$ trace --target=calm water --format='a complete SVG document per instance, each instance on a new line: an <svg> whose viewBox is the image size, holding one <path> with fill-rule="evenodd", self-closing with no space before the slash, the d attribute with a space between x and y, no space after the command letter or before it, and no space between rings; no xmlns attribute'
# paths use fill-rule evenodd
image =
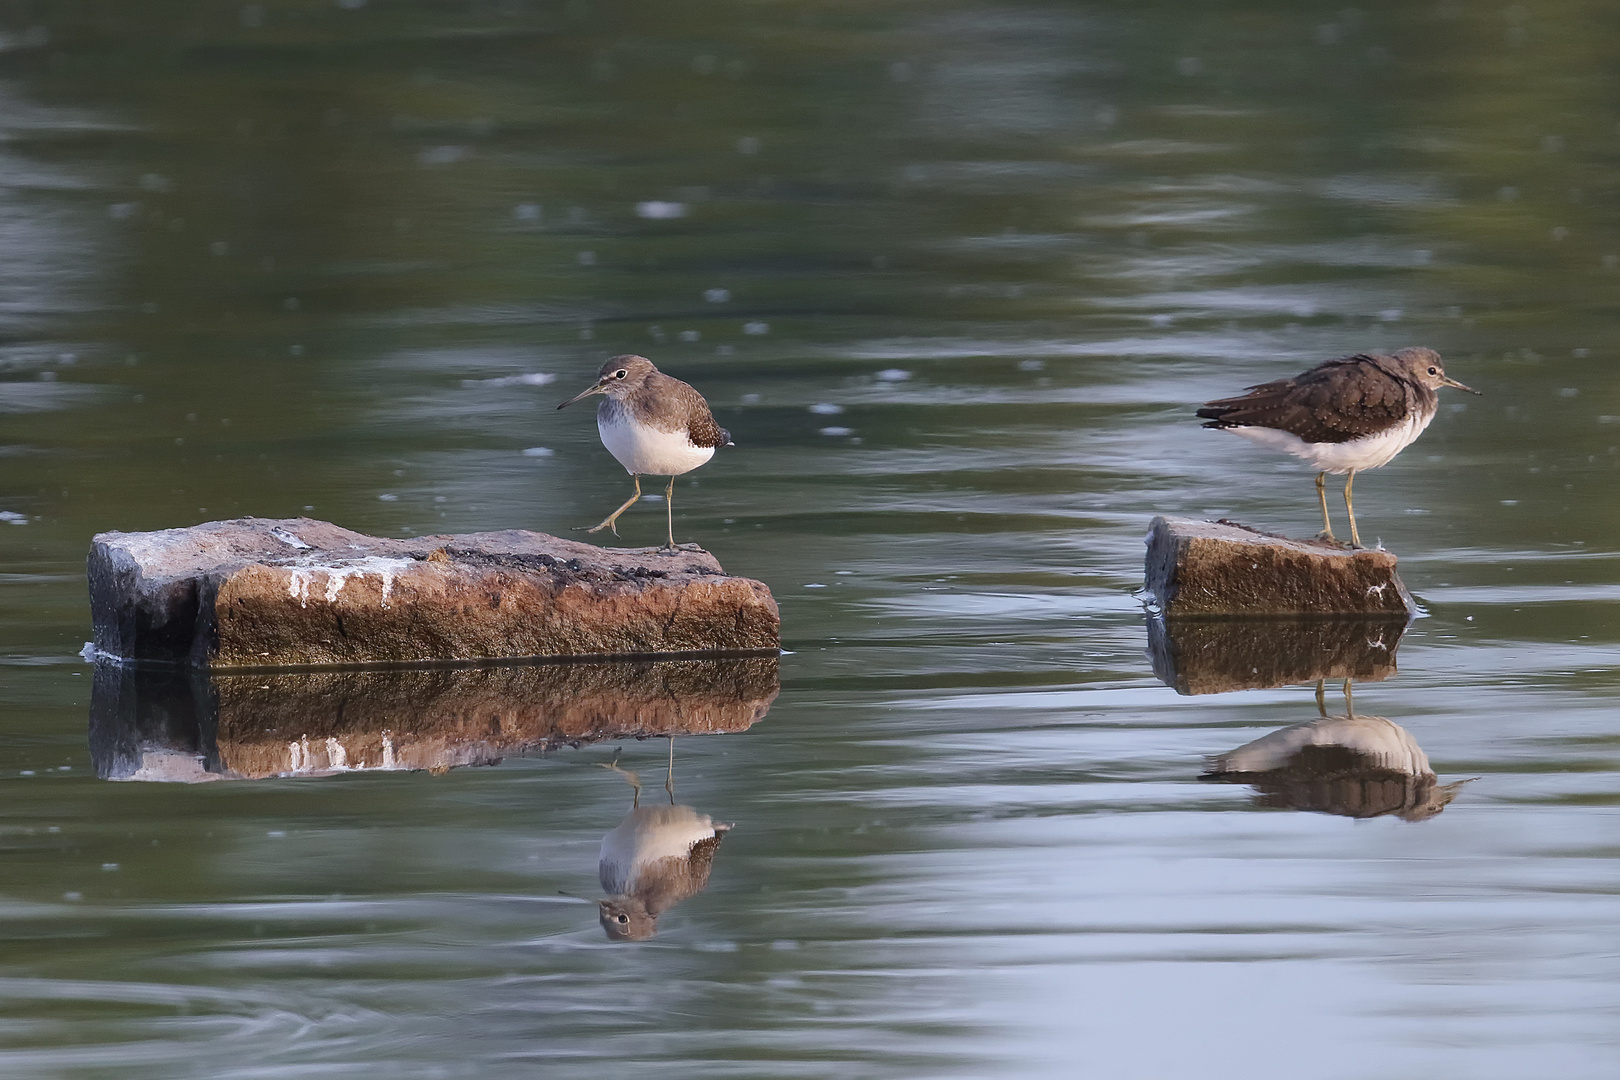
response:
<svg viewBox="0 0 1620 1080"><path fill-rule="evenodd" d="M690 1077L1610 1077L1620 1068L1620 707L1620 351L1620 113L1613 13L1601 5L992 4L304 3L81 5L48 2L0 8L0 848L0 1071L10 1078L596 1077L649 1068ZM585 414L553 411L609 354L638 351L703 389L739 445L677 486L676 532L776 590L785 624L780 696L748 730L676 740L674 799L733 828L702 891L667 912L650 942L608 942L592 905L600 840L631 813L631 788L606 763L640 774L643 807L666 805L663 739L506 755L498 766L189 784L104 781L93 758L83 557L94 532L299 512L390 535L593 524L629 493ZM1450 397L1421 443L1356 486L1361 533L1392 548L1426 613L1400 641L1398 674L1356 686L1356 721L1426 754L1432 779L1209 784L1204 761L1294 724L1349 728L1335 686L1320 714L1309 685L1183 697L1153 677L1139 587L1144 529L1154 512L1225 516L1302 534L1318 527L1309 471L1192 422L1195 403L1337 354L1429 344L1484 398ZM663 507L647 502L622 520L625 543L658 541Z"/></svg>

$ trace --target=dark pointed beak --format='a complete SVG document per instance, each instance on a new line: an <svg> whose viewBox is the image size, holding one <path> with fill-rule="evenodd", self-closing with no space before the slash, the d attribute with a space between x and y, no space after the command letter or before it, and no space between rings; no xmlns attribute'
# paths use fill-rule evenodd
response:
<svg viewBox="0 0 1620 1080"><path fill-rule="evenodd" d="M559 404L557 408L560 410L580 401L586 397L604 392L606 386L606 382L600 382L588 388L572 398Z"/></svg>
<svg viewBox="0 0 1620 1080"><path fill-rule="evenodd" d="M1443 375L1442 380L1443 385L1459 389L1472 394L1483 396L1481 392L1473 389L1459 382Z"/></svg>

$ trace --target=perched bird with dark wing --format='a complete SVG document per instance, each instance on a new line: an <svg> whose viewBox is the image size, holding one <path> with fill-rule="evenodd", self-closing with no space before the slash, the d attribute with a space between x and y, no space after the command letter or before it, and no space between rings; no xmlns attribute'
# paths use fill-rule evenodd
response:
<svg viewBox="0 0 1620 1080"><path fill-rule="evenodd" d="M1347 475L1344 494L1353 546L1361 547L1350 493L1355 473L1387 464L1424 431L1437 413L1437 389L1444 386L1480 393L1446 376L1438 352L1422 347L1408 347L1389 355L1359 354L1326 362L1297 376L1250 387L1244 395L1210 401L1196 413L1209 421L1204 427L1225 430L1308 461L1317 469L1316 486L1324 521L1323 538L1333 539L1323 482L1327 473Z"/></svg>
<svg viewBox="0 0 1620 1080"><path fill-rule="evenodd" d="M672 499L675 477L694 470L711 459L717 448L734 445L730 434L716 423L705 398L689 384L662 373L647 358L629 354L613 357L601 367L597 382L571 399L558 405L559 410L593 395L602 395L597 414L598 431L605 447L633 477L634 494L602 522L586 531L593 533L608 528L617 536L616 519L640 498L640 475L664 475L670 477L665 496L669 551L677 549L673 536Z"/></svg>

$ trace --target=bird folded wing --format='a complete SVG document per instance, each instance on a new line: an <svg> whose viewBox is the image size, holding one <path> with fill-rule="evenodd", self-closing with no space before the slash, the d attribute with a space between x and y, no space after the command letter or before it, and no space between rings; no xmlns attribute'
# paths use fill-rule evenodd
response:
<svg viewBox="0 0 1620 1080"><path fill-rule="evenodd" d="M733 445L729 433L720 427L714 419L706 403L699 397L688 425L688 437L695 446L716 448Z"/></svg>
<svg viewBox="0 0 1620 1080"><path fill-rule="evenodd" d="M1299 376L1256 386L1242 396L1211 401L1196 414L1211 420L1210 427L1257 426L1288 431L1306 442L1339 443L1378 433L1406 419L1409 411L1407 389L1402 381L1384 369L1372 357L1357 355L1322 365Z"/></svg>

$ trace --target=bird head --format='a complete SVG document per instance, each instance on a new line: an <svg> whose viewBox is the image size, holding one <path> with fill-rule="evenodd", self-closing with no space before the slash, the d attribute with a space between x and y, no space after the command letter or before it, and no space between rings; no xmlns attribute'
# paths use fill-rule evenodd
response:
<svg viewBox="0 0 1620 1080"><path fill-rule="evenodd" d="M628 354L611 358L601 367L597 382L569 400L558 405L559 410L590 396L599 394L622 399L641 387L649 377L658 373L652 362L641 356Z"/></svg>
<svg viewBox="0 0 1620 1080"><path fill-rule="evenodd" d="M1409 822L1423 821L1434 817L1450 804L1464 785L1478 778L1469 778L1442 785L1435 783L1431 778L1428 782L1417 785L1408 804L1398 811L1398 816Z"/></svg>
<svg viewBox="0 0 1620 1080"><path fill-rule="evenodd" d="M1395 352L1394 358L1413 379L1433 390L1447 385L1476 395L1480 392L1446 376L1439 354L1433 350L1421 347L1408 347Z"/></svg>
<svg viewBox="0 0 1620 1080"><path fill-rule="evenodd" d="M643 901L631 895L618 895L598 900L600 924L611 941L642 941L651 939L657 932L656 916L649 911Z"/></svg>

